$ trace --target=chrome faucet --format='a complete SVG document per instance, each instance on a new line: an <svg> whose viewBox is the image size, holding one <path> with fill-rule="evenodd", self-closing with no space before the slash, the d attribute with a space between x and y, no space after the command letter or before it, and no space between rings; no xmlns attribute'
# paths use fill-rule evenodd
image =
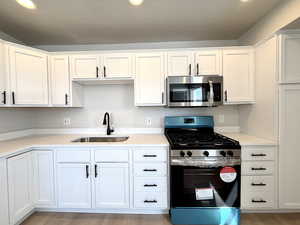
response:
<svg viewBox="0 0 300 225"><path fill-rule="evenodd" d="M103 125L107 125L107 135L111 135L112 132L114 132L114 128L113 130L110 126L110 116L108 112L107 112L104 114Z"/></svg>

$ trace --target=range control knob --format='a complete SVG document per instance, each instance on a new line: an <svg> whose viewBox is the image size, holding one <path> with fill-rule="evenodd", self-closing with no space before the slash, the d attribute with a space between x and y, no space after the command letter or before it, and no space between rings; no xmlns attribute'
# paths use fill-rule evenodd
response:
<svg viewBox="0 0 300 225"><path fill-rule="evenodd" d="M233 157L234 154L233 151L228 151L227 154L231 157Z"/></svg>
<svg viewBox="0 0 300 225"><path fill-rule="evenodd" d="M221 151L220 154L224 157L226 157L226 152L225 151Z"/></svg>
<svg viewBox="0 0 300 225"><path fill-rule="evenodd" d="M192 152L190 151L188 151L187 154L190 158L192 156Z"/></svg>
<svg viewBox="0 0 300 225"><path fill-rule="evenodd" d="M180 151L180 156L183 157L185 156L185 152L184 151Z"/></svg>
<svg viewBox="0 0 300 225"><path fill-rule="evenodd" d="M208 151L204 151L203 154L204 156L208 157L209 156L209 152Z"/></svg>

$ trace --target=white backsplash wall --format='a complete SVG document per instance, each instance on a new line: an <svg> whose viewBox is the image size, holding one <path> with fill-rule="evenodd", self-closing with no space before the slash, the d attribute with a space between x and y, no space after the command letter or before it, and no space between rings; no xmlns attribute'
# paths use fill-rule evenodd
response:
<svg viewBox="0 0 300 225"><path fill-rule="evenodd" d="M16 109L18 108L12 109L4 108L0 108L0 133L4 133L9 132L21 130L33 128L35 124L34 119L35 116L34 109Z"/></svg>
<svg viewBox="0 0 300 225"><path fill-rule="evenodd" d="M239 116L237 106L224 106L213 108L195 108L193 109L177 108L172 109L163 107L134 107L134 90L133 85L100 85L98 86L85 86L83 91L84 95L84 108L44 108L36 109L35 116L35 128L98 128L104 127L102 124L103 116L105 112L112 113L112 119L114 127L119 128L163 128L163 117L169 115L214 115L215 117L216 126L239 126ZM67 126L64 125L64 118L71 118L71 125ZM146 125L146 118L151 119L151 126ZM219 119L224 115L224 123L220 123Z"/></svg>

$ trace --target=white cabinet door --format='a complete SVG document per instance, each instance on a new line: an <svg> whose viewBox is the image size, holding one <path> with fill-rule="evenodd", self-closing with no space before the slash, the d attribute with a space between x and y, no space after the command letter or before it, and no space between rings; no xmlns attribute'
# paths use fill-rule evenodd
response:
<svg viewBox="0 0 300 225"><path fill-rule="evenodd" d="M129 208L129 186L128 163L102 163L100 164L96 164L95 171L95 208Z"/></svg>
<svg viewBox="0 0 300 225"><path fill-rule="evenodd" d="M104 78L128 78L133 77L133 56L132 54L124 53L118 53L114 54L108 54L103 56L103 74Z"/></svg>
<svg viewBox="0 0 300 225"><path fill-rule="evenodd" d="M254 53L253 49L244 48L246 49L229 49L223 50L223 65L224 87L224 93L225 103L235 103L239 104L248 103L252 103L255 101L254 98Z"/></svg>
<svg viewBox="0 0 300 225"><path fill-rule="evenodd" d="M8 97L7 82L6 66L5 55L5 47L3 43L1 41L0 44L0 106L8 104L7 97Z"/></svg>
<svg viewBox="0 0 300 225"><path fill-rule="evenodd" d="M300 83L300 67L299 63L300 51L300 35L298 34L283 34L285 35L280 35L279 41L280 39L279 56L279 81L282 83Z"/></svg>
<svg viewBox="0 0 300 225"><path fill-rule="evenodd" d="M195 70L196 75L220 75L222 74L221 67L221 51L219 50L202 50L196 52L196 72Z"/></svg>
<svg viewBox="0 0 300 225"><path fill-rule="evenodd" d="M279 123L280 130L279 139L279 207L289 209L300 209L300 197L299 193L300 187L300 173L299 175L300 166L299 162L300 154L299 144L300 136L299 128L300 120L299 114L300 110L300 85L286 85L280 87L280 116Z"/></svg>
<svg viewBox="0 0 300 225"><path fill-rule="evenodd" d="M53 152L51 151L41 150L43 151L34 151L33 153L33 157L34 191L34 198L35 206L39 208L44 208L55 207L54 175L54 171Z"/></svg>
<svg viewBox="0 0 300 225"><path fill-rule="evenodd" d="M136 71L135 90L136 106L157 106L164 105L165 80L165 60L164 53L148 53L143 54L136 54Z"/></svg>
<svg viewBox="0 0 300 225"><path fill-rule="evenodd" d="M167 62L168 60L168 76L183 76L192 75L195 73L194 66L194 53L190 51L179 51L177 52L169 52L167 58L168 56Z"/></svg>
<svg viewBox="0 0 300 225"><path fill-rule="evenodd" d="M8 225L9 223L9 216L8 209L9 205L8 203L8 199L7 192L8 194L7 179L7 169L6 160L4 159L2 160L0 160L0 225Z"/></svg>
<svg viewBox="0 0 300 225"><path fill-rule="evenodd" d="M90 164L66 164L62 163L57 165L57 175L58 197L58 208L91 208L91 187Z"/></svg>
<svg viewBox="0 0 300 225"><path fill-rule="evenodd" d="M33 181L32 176L33 178L32 163L32 155L30 151L29 153L25 153L8 159L8 184L9 190L9 204L10 224L16 224L20 220L32 210L33 210L33 192L32 194L33 186Z"/></svg>
<svg viewBox="0 0 300 225"><path fill-rule="evenodd" d="M51 89L52 105L57 106L65 106L70 105L70 87L69 66L69 60L68 56L51 56Z"/></svg>
<svg viewBox="0 0 300 225"><path fill-rule="evenodd" d="M11 79L12 99L12 103L16 105L48 105L48 80L47 59L47 55L36 51L30 50L23 48L10 47L10 69Z"/></svg>
<svg viewBox="0 0 300 225"><path fill-rule="evenodd" d="M101 70L100 69L101 63L101 59L99 55L75 55L70 57L70 65L71 77L74 78L97 78L102 76Z"/></svg>

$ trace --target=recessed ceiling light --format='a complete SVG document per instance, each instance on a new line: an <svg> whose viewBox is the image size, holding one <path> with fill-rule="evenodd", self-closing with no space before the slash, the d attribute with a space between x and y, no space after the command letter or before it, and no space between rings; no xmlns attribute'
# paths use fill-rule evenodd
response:
<svg viewBox="0 0 300 225"><path fill-rule="evenodd" d="M36 6L33 1L29 0L16 0L19 4L26 8L31 9L36 9Z"/></svg>
<svg viewBox="0 0 300 225"><path fill-rule="evenodd" d="M242 2L249 2L251 0L239 0Z"/></svg>
<svg viewBox="0 0 300 225"><path fill-rule="evenodd" d="M144 0L129 0L130 4L135 6L139 6L139 5L143 4Z"/></svg>

